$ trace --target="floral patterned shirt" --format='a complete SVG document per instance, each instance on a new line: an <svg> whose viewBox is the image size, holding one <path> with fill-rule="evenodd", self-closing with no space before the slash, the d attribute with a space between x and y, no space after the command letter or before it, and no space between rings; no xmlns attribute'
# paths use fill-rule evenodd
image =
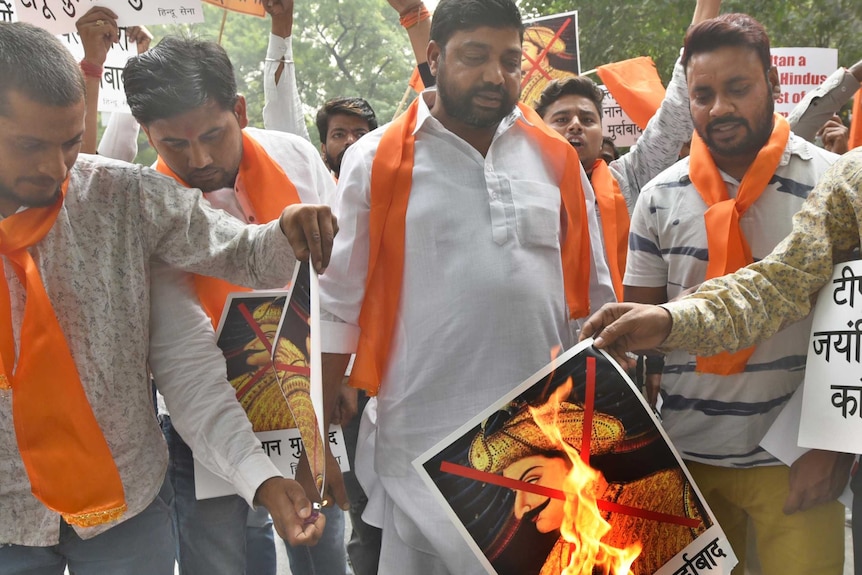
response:
<svg viewBox="0 0 862 575"><path fill-rule="evenodd" d="M680 300L662 305L670 312L673 322L672 332L662 345L662 349L685 349L692 353L705 355L744 348L769 337L784 326L808 315L817 292L831 277L834 265L852 258L853 251L859 247L862 234L862 148L857 148L841 157L825 174L794 218L792 232L764 259L726 276L705 282L696 292Z"/></svg>

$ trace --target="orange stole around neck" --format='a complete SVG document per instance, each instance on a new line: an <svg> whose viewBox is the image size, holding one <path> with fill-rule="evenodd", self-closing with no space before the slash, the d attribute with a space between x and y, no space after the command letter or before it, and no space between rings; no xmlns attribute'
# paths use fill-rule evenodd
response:
<svg viewBox="0 0 862 575"><path fill-rule="evenodd" d="M296 188L282 169L253 138L243 131L242 156L237 177L242 179L253 208L262 223L267 223L279 218L283 209L289 205L301 202ZM195 275L195 283L198 296L204 309L213 322L213 327L217 327L228 293L252 291L247 288L231 284L223 280L206 276ZM184 186L189 187L160 157L157 161L156 170L171 177Z"/></svg>
<svg viewBox="0 0 862 575"><path fill-rule="evenodd" d="M731 273L754 262L749 244L740 226L740 219L746 211L760 196L766 188L779 165L789 139L790 131L788 122L779 114L775 114L772 134L744 175L737 192L736 198L729 198L727 187L706 145L696 132L692 138L689 174L693 185L708 206L704 219L707 235L709 260L705 279L711 279ZM713 356L697 358L696 372L723 375L730 375L743 372L749 358L754 352L756 345L733 353L721 353Z"/></svg>
<svg viewBox="0 0 862 575"><path fill-rule="evenodd" d="M48 508L61 514L68 524L89 527L117 520L126 510L124 489L112 454L87 397L74 360L35 262L27 249L41 241L53 226L64 202L69 183L67 178L55 203L49 207L25 209L0 221L0 254L10 262L27 294L20 334L19 354L16 365L9 287L4 277L0 283L0 387L12 389L12 410L18 448L30 482L32 494Z"/></svg>
<svg viewBox="0 0 862 575"><path fill-rule="evenodd" d="M618 301L623 301L623 279L625 271L628 248L628 240L630 221L627 204L617 181L612 174L607 164L602 159L597 159L593 164L591 176L591 182L595 193L601 220L606 255L615 293Z"/></svg>

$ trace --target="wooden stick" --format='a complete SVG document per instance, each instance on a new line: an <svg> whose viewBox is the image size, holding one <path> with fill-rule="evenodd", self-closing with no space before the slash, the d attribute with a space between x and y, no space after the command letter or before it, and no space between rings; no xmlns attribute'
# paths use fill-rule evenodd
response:
<svg viewBox="0 0 862 575"><path fill-rule="evenodd" d="M219 34L218 39L218 44L221 45L222 39L228 12L225 8L223 12L223 17L221 22Z"/></svg>

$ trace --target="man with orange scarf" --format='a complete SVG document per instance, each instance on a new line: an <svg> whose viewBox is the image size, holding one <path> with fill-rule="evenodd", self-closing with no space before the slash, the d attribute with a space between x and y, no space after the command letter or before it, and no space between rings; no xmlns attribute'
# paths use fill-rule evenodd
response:
<svg viewBox="0 0 862 575"><path fill-rule="evenodd" d="M129 61L124 70L125 87L130 109L159 155L155 168L185 186L200 188L211 205L246 223L271 222L285 206L300 203L319 203L319 197L331 197L335 186L316 150L308 141L291 133L249 128L244 98L238 94L233 68L225 50L214 42L168 36L155 47ZM172 417L161 409L163 431L169 443L172 462L168 477L175 489L174 513L178 536L177 558L182 575L239 573L246 568L245 529L248 506L244 497L232 496L197 501L194 494L192 454L187 447L195 443L188 430L174 426ZM228 293L245 289L210 277L194 276L196 294L213 325L217 325ZM326 509L328 526L321 543L341 573L347 573L347 561L343 546L344 517L340 509ZM159 281L182 284L184 273L158 267ZM270 397L282 398L278 380L269 378ZM272 473L272 469L259 469L256 473Z"/></svg>
<svg viewBox="0 0 862 575"><path fill-rule="evenodd" d="M642 187L654 177L677 161L681 147L690 139L693 129L688 108L688 95L682 66L677 62L660 107L645 128L640 138L630 151L612 162L606 163L601 159L602 145L603 92L590 78L583 76L551 82L542 92L534 107L545 122L574 146L595 191L605 250L618 299L622 300L622 279L625 269L628 246L629 217ZM697 0L691 25L719 15L721 0Z"/></svg>
<svg viewBox="0 0 862 575"><path fill-rule="evenodd" d="M695 129L690 156L668 169L644 187L632 217L629 255L624 283L626 300L661 304L708 279L728 274L768 254L791 230L791 219L821 176L837 157L792 134L786 119L774 113L773 88L779 77L770 60L769 40L763 26L747 15L727 14L690 28L686 36L683 59L689 88L691 114ZM764 574L841 574L843 563L843 506L835 501L800 511L805 501L818 495L815 473L848 468L849 458L835 453L809 451L794 464L794 472L758 445L761 439L803 379L810 320L788 326L760 345L733 353L700 358L681 351L668 354L661 381L663 426L684 459L741 561L735 572L744 572L748 525L753 525L758 554Z"/></svg>
<svg viewBox="0 0 862 575"><path fill-rule="evenodd" d="M356 458L356 473L370 499L363 518L383 529L379 573L478 575L485 572L411 465L412 460L547 362L554 348L571 346L583 314L614 298L601 248L591 191L573 148L545 125L532 110L519 104L522 22L513 0L442 0L435 10L427 54L438 88L424 91L400 118L358 140L344 155L338 192L341 227L330 267L321 279L321 306L332 316L323 350L338 353L324 358L328 402L333 402L350 351L357 351L350 382L378 397L364 412Z"/></svg>
<svg viewBox="0 0 862 575"><path fill-rule="evenodd" d="M4 471L0 515L0 560L4 573L62 572L64 565L76 573L173 573L172 538L166 504L171 489L162 486L167 460L164 443L154 419L147 362L158 365L175 359L176 352L149 346L151 259L199 273L214 273L233 281L269 288L287 281L296 258L311 251L316 266L325 267L334 224L326 206L291 206L268 226L246 226L206 205L197 192L186 190L153 171L93 156L79 156L85 116L85 86L80 67L52 34L26 24L0 24L0 189L0 252L5 272L0 287L0 466ZM299 484L271 475L244 487L248 498L271 509L284 536L295 542L314 543L324 522L304 525L312 509Z"/></svg>

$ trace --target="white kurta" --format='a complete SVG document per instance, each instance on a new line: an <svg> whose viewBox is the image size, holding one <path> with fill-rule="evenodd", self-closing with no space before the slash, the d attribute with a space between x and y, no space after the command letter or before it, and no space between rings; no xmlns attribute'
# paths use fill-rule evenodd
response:
<svg viewBox="0 0 862 575"><path fill-rule="evenodd" d="M486 157L443 127L421 101L417 120L413 184L406 216L405 263L401 303L389 368L377 400L378 427L371 436L376 446L358 445L358 468L372 456L379 485L363 483L370 498L369 509L382 508L380 497L385 497L396 527L385 527L380 572L411 572L385 565L400 554L389 552L393 542L437 556L452 573L481 572L480 566L411 466L412 460L548 362L555 347L569 348L576 340L577 324L567 319L560 248L560 208L559 175L547 166L535 141L525 132L525 121L518 110L502 120ZM384 127L362 138L345 154L335 207L340 226L330 266L321 280L321 306L351 327L357 323L367 270L370 169ZM594 197L583 173L593 249L591 299L593 309L614 298L594 212ZM350 352L350 344L329 339L323 351ZM342 326L341 331L350 336L351 328Z"/></svg>

